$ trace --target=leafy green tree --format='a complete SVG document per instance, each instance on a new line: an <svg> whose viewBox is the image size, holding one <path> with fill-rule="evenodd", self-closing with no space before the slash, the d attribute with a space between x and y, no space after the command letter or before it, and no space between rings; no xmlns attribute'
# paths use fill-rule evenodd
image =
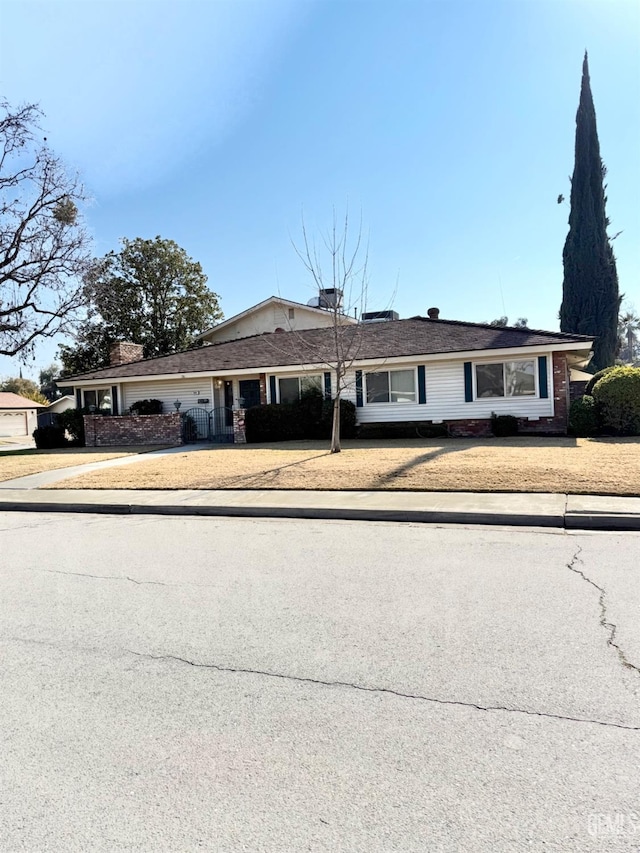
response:
<svg viewBox="0 0 640 853"><path fill-rule="evenodd" d="M503 316L492 320L487 324L494 327L505 327L509 326L509 321L507 316ZM528 319L523 317L519 317L513 325L513 328L528 328Z"/></svg>
<svg viewBox="0 0 640 853"><path fill-rule="evenodd" d="M89 307L86 319L77 330L74 345L60 345L60 354L65 375L109 365L109 348L115 342L124 340L144 345L144 357L159 356L187 348L195 344L196 335L222 318L217 295L206 286L207 279L199 263L195 262L175 242L157 237L153 241L140 238L122 240L122 249L95 261L85 280L85 294Z"/></svg>
<svg viewBox="0 0 640 853"><path fill-rule="evenodd" d="M30 104L14 108L0 98L0 355L25 357L32 352L38 341L66 331L83 303L82 276L90 260L90 239L82 223L79 211L85 199L83 188L77 177L68 173L63 163L48 147L46 138L41 136L38 122L42 114L36 105Z"/></svg>
<svg viewBox="0 0 640 853"><path fill-rule="evenodd" d="M615 362L618 339L617 329L620 299L615 258L607 231L609 223L606 213L605 177L606 169L601 159L594 106L590 85L588 58L586 52L583 64L580 100L576 118L575 163L571 186L571 207L569 219L569 229L563 252L564 275L562 304L560 311L560 325L563 332L595 336L594 350L589 369L595 372Z"/></svg>
<svg viewBox="0 0 640 853"><path fill-rule="evenodd" d="M49 401L41 392L36 383L31 380L20 377L14 377L3 380L0 384L0 391L13 393L25 398L44 405L48 405Z"/></svg>
<svg viewBox="0 0 640 853"><path fill-rule="evenodd" d="M57 380L59 379L61 370L60 366L54 362L39 372L39 383L40 391L49 402L52 402L64 395L73 393L73 388L66 388L62 385L58 385Z"/></svg>

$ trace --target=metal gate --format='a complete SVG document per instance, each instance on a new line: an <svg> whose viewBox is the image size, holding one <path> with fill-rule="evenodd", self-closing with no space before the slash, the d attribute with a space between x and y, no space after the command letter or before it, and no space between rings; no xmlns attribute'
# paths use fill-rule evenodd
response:
<svg viewBox="0 0 640 853"><path fill-rule="evenodd" d="M198 407L194 407L185 411L182 415L182 435L184 443L191 443L207 441L219 443L233 443L234 439L233 420L233 414L232 409L223 407L210 410Z"/></svg>
<svg viewBox="0 0 640 853"><path fill-rule="evenodd" d="M210 412L203 408L195 407L185 411L182 415L182 435L184 443L192 443L210 440Z"/></svg>
<svg viewBox="0 0 640 853"><path fill-rule="evenodd" d="M234 443L233 412L231 408L221 407L213 410L210 414L210 440L219 443Z"/></svg>

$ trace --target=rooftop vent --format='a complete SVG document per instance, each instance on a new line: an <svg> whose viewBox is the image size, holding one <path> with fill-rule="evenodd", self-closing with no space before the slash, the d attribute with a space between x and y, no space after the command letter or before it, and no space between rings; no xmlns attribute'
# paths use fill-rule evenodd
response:
<svg viewBox="0 0 640 853"><path fill-rule="evenodd" d="M439 318L439 312L440 314L439 308L435 307L432 307L428 309L427 314L429 319L432 320L438 320Z"/></svg>
<svg viewBox="0 0 640 853"><path fill-rule="evenodd" d="M336 288L328 288L319 290L319 295L310 299L307 304L308 306L317 308L332 309L338 308L341 306L343 297L343 290Z"/></svg>
<svg viewBox="0 0 640 853"><path fill-rule="evenodd" d="M361 317L362 322L370 323L371 322L377 322L397 320L399 319L399 314L392 310L380 311L364 312Z"/></svg>

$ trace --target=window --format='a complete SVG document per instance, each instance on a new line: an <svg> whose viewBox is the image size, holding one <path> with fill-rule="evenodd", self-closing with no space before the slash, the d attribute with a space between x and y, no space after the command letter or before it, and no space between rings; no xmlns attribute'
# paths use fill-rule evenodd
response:
<svg viewBox="0 0 640 853"><path fill-rule="evenodd" d="M416 399L415 382L415 374L413 369L407 370L397 370L366 373L367 403L415 403Z"/></svg>
<svg viewBox="0 0 640 853"><path fill-rule="evenodd" d="M322 378L319 374L301 377L283 378L279 379L279 403L290 403L295 402L301 398L305 394L316 392L322 393Z"/></svg>
<svg viewBox="0 0 640 853"><path fill-rule="evenodd" d="M93 410L98 410L102 412L111 412L111 389L99 389L95 390L84 390L84 407Z"/></svg>
<svg viewBox="0 0 640 853"><path fill-rule="evenodd" d="M288 318L289 320L293 320L295 317L295 309L290 307L288 310Z"/></svg>
<svg viewBox="0 0 640 853"><path fill-rule="evenodd" d="M476 398L527 396L535 396L536 392L535 367L535 360L515 360L506 362L476 365Z"/></svg>

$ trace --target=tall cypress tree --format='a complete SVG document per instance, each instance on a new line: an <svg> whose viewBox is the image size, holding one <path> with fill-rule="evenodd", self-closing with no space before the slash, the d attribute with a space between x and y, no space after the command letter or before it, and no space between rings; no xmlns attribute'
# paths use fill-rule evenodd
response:
<svg viewBox="0 0 640 853"><path fill-rule="evenodd" d="M560 319L561 331L596 336L590 368L595 371L614 363L617 349L617 328L620 299L615 258L607 232L606 200L604 180L606 169L601 159L594 107L590 84L587 52L584 54L580 100L576 118L575 163L571 186L571 207L569 219L569 229L563 252L564 278Z"/></svg>

